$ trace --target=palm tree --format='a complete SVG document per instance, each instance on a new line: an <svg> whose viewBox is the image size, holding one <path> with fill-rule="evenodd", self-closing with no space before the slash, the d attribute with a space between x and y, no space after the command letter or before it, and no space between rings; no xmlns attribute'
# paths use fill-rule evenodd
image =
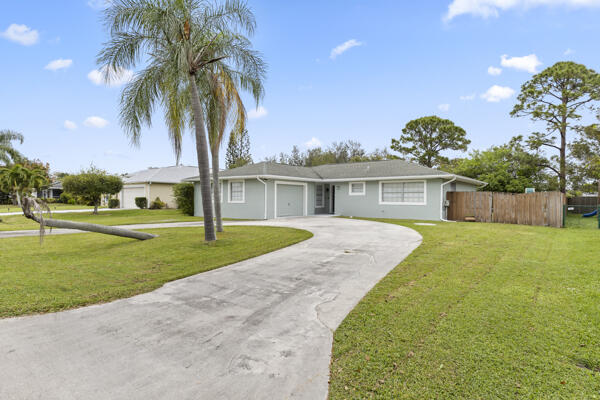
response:
<svg viewBox="0 0 600 400"><path fill-rule="evenodd" d="M49 181L46 171L42 169L19 164L15 164L9 167L4 167L0 168L0 190L6 191L15 195L25 217L38 223L40 227L40 242L44 235L46 226L60 228L80 230L142 240L153 239L156 235L143 232L139 232L121 228L86 223L52 219L51 210L43 200L30 197L34 188L38 190ZM44 218L44 212L46 212L49 218Z"/></svg>
<svg viewBox="0 0 600 400"><path fill-rule="evenodd" d="M150 126L155 107L159 102L164 111L169 134L177 159L180 157L182 132L188 127L194 127L199 172L206 242L216 240L211 196L208 148L205 125L205 117L200 93L205 93L208 86L207 72L216 65L229 69L237 79L243 89L252 89L243 76L263 77L265 66L258 53L251 48L251 43L244 35L251 36L255 28L255 18L245 3L239 0L228 0L221 4L200 0L112 0L104 15L111 37L99 54L98 61L105 75L105 79L109 81L126 69L134 68L142 62L144 67L123 90L121 100L121 124L134 144L138 144L142 126Z"/></svg>
<svg viewBox="0 0 600 400"><path fill-rule="evenodd" d="M228 70L217 66L216 71L209 72L210 92L205 97L205 106L206 122L212 161L213 198L217 231L222 233L223 229L220 200L221 195L219 181L219 154L227 126L231 123L235 126L231 134L245 130L246 111L239 93L239 85L235 75ZM254 99L257 105L263 93L261 79L246 75L245 79L252 88L251 92L255 95Z"/></svg>
<svg viewBox="0 0 600 400"><path fill-rule="evenodd" d="M17 141L21 144L23 143L24 139L23 135L17 132L9 130L0 130L0 163L7 165L16 162L20 161L22 159L22 155L13 147L12 142Z"/></svg>

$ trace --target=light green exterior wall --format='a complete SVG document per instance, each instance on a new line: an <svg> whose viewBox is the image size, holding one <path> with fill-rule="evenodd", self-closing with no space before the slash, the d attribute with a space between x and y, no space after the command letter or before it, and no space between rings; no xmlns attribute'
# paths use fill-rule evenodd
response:
<svg viewBox="0 0 600 400"><path fill-rule="evenodd" d="M331 189L335 190L335 214L346 216L401 219L440 220L441 195L445 200L445 192L453 189L457 191L476 191L476 186L460 182L445 185L443 195L441 191L442 179L432 179L426 180L426 205L397 205L379 204L379 190L380 181L365 181L366 194L361 196L349 196L349 182L324 183L324 208L315 208L315 182L306 182L268 179L264 179L267 187L267 219L275 218L275 183L302 184L301 188L307 192L307 215L326 214L330 213L330 205ZM264 219L265 211L265 185L255 178L244 179L245 191L245 198L243 203L229 203L229 180L223 180L223 193L221 205L223 218L240 219ZM199 183L195 183L195 216L202 216L200 189Z"/></svg>
<svg viewBox="0 0 600 400"><path fill-rule="evenodd" d="M440 219L440 192L442 180L426 180L426 205L402 205L380 204L379 199L380 181L369 181L365 182L365 195L349 195L349 182L339 183L335 183L335 213L345 216L380 218L407 219L436 220Z"/></svg>

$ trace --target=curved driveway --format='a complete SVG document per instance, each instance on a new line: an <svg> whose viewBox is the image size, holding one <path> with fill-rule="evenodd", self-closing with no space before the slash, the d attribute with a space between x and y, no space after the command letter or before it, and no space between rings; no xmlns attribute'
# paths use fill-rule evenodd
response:
<svg viewBox="0 0 600 400"><path fill-rule="evenodd" d="M289 226L312 231L315 237L299 244L229 266L169 283L152 292L109 303L57 313L0 320L0 399L6 399L283 399L324 399L327 395L329 367L333 332L347 314L374 285L421 243L421 236L414 231L397 225L321 216L245 223L249 225Z"/></svg>

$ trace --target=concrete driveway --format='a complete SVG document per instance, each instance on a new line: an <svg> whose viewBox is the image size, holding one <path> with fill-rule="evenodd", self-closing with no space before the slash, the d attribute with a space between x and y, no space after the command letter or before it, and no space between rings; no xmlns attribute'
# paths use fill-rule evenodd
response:
<svg viewBox="0 0 600 400"><path fill-rule="evenodd" d="M172 282L155 291L110 303L50 314L0 320L0 399L211 399L326 399L333 332L347 314L374 285L421 243L421 237L414 230L395 225L339 218L308 217L251 223L246 224L298 227L313 232L314 237L302 243L226 267Z"/></svg>

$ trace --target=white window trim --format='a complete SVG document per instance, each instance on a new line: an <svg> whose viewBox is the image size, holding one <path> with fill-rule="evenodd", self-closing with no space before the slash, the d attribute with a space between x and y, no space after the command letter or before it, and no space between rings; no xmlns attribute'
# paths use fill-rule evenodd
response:
<svg viewBox="0 0 600 400"><path fill-rule="evenodd" d="M415 205L422 206L427 205L427 180L391 180L389 181L379 181L379 190L378 201L380 205ZM415 183L417 182L423 182L424 186L424 198L423 202L385 202L381 199L383 199L383 183Z"/></svg>
<svg viewBox="0 0 600 400"><path fill-rule="evenodd" d="M245 203L245 180L230 180L228 183L228 203ZM231 198L232 193L231 186L232 188L232 183L242 183L242 200L232 200L232 196Z"/></svg>
<svg viewBox="0 0 600 400"><path fill-rule="evenodd" d="M364 196L366 193L366 183L363 181L352 181L354 182L349 182L348 187L348 192L349 196ZM362 186L362 192L358 193L353 193L352 190L352 185L354 184L361 184Z"/></svg>
<svg viewBox="0 0 600 400"><path fill-rule="evenodd" d="M292 185L303 186L304 201L303 208L303 216L307 216L308 212L308 196L307 183L294 182L290 181L274 181L274 218L283 218L277 216L277 185Z"/></svg>
<svg viewBox="0 0 600 400"><path fill-rule="evenodd" d="M325 198L325 188L324 184L315 184L315 208L321 209L326 207L325 206L324 200ZM317 192L316 188L317 186L321 186L322 187L321 198L321 206L317 206Z"/></svg>

